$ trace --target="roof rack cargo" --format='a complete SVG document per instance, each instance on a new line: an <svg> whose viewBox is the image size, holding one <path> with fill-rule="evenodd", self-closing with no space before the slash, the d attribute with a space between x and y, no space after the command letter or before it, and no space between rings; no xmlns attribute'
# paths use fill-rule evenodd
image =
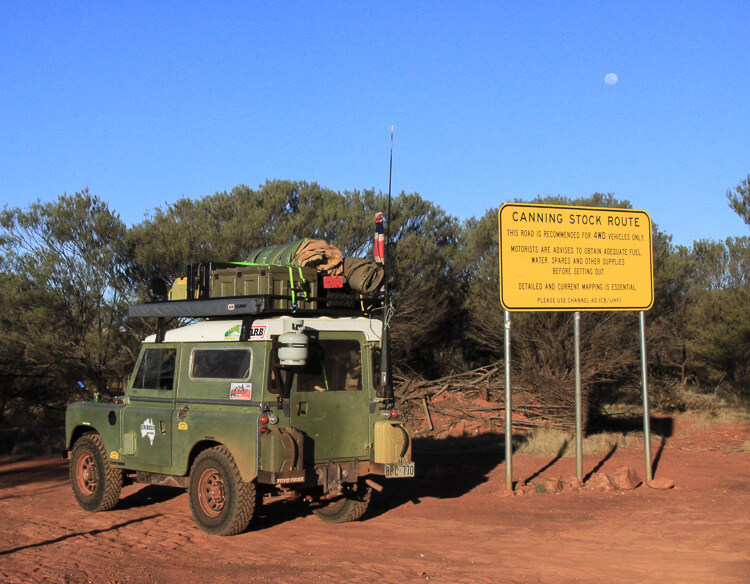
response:
<svg viewBox="0 0 750 584"><path fill-rule="evenodd" d="M132 305L129 310L129 317L180 317L199 318L294 314L335 315L369 315L382 307L382 298L378 295L368 295L352 289L341 280L324 277L315 269L291 265L208 262L190 264L187 269L187 276L179 279L170 287L164 282L149 283L148 290L161 289L159 294L148 293L153 301L147 303Z"/></svg>

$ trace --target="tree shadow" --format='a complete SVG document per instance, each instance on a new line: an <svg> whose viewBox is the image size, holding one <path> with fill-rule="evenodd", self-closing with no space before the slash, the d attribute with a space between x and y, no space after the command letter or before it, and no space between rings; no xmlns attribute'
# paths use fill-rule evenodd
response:
<svg viewBox="0 0 750 584"><path fill-rule="evenodd" d="M67 460L57 459L41 458L38 465L12 468L5 470L0 470L0 486L4 488L11 488L16 486L44 481L53 481L62 482L68 480L68 474L69 464ZM16 458L17 459L7 460L2 466L13 464L29 460Z"/></svg>
<svg viewBox="0 0 750 584"><path fill-rule="evenodd" d="M107 528L97 529L91 530L87 532L72 533L56 538L33 544L21 546L8 550L0 551L0 556L9 555L24 550L37 548L62 542L76 537L85 536L94 536L111 531L120 529L129 525L153 519L161 516L161 514L156 514L151 516L134 519L111 526Z"/></svg>

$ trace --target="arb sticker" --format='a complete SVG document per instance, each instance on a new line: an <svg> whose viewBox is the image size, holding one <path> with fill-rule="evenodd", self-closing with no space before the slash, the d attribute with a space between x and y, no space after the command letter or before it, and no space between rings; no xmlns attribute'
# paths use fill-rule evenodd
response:
<svg viewBox="0 0 750 584"><path fill-rule="evenodd" d="M261 325L257 326L253 326L250 331L249 338L250 340L257 339L261 339L265 337L266 329L266 325Z"/></svg>
<svg viewBox="0 0 750 584"><path fill-rule="evenodd" d="M232 383L230 386L230 400L252 400L252 383Z"/></svg>
<svg viewBox="0 0 750 584"><path fill-rule="evenodd" d="M183 431L184 431L188 430L188 426L187 422L182 421L178 423L178 430Z"/></svg>
<svg viewBox="0 0 750 584"><path fill-rule="evenodd" d="M114 460L118 460L119 458L119 453L116 451L111 451L110 454L110 459Z"/></svg>
<svg viewBox="0 0 750 584"><path fill-rule="evenodd" d="M258 325L250 327L248 338L248 340L260 340L264 338L266 333L266 325ZM224 335L225 339L239 340L241 333L241 325L236 325L226 331Z"/></svg>

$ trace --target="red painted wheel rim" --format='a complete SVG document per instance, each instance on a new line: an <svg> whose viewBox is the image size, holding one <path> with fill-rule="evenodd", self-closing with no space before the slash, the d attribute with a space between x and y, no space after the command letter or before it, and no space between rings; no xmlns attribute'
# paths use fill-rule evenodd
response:
<svg viewBox="0 0 750 584"><path fill-rule="evenodd" d="M202 472L199 480L198 487L199 502L202 512L209 517L217 517L222 511L226 502L226 490L224 480L220 473L216 469L210 468Z"/></svg>
<svg viewBox="0 0 750 584"><path fill-rule="evenodd" d="M96 492L97 484L97 469L95 460L91 454L85 453L78 459L76 471L78 489L86 496L91 496Z"/></svg>

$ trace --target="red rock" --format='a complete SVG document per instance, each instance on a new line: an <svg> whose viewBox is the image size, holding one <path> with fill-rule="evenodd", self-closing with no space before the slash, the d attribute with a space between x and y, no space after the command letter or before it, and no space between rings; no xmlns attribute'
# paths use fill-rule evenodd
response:
<svg viewBox="0 0 750 584"><path fill-rule="evenodd" d="M618 468L617 468L611 476L612 482L617 489L624 490L633 490L642 483L641 479L633 468L629 466L623 466Z"/></svg>
<svg viewBox="0 0 750 584"><path fill-rule="evenodd" d="M536 492L534 486L529 484L525 484L521 485L517 485L516 490L516 494L519 495L523 495L532 493Z"/></svg>
<svg viewBox="0 0 750 584"><path fill-rule="evenodd" d="M534 484L535 492L542 493L549 493L558 492L562 490L562 483L560 479L556 478L539 478Z"/></svg>
<svg viewBox="0 0 750 584"><path fill-rule="evenodd" d="M609 476L603 473L595 473L585 484L585 488L592 490L599 490L603 491L608 490L612 490L615 488Z"/></svg>
<svg viewBox="0 0 750 584"><path fill-rule="evenodd" d="M577 490L583 487L583 481L575 476L574 476L567 479L563 480L563 491L570 491Z"/></svg>
<svg viewBox="0 0 750 584"><path fill-rule="evenodd" d="M664 478L657 478L647 482L646 485L651 488L655 489L666 490L670 489L674 487L674 481L670 479Z"/></svg>

